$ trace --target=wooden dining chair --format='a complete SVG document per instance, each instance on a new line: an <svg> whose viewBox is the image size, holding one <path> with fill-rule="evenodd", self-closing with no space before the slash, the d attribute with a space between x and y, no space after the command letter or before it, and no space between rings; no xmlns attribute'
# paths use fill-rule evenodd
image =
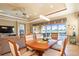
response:
<svg viewBox="0 0 79 59"><path fill-rule="evenodd" d="M24 36L25 43L26 47L26 50L31 50L32 52L33 48L32 50L31 48L27 46L26 42L29 40L33 40L34 39L33 34L28 34Z"/></svg>
<svg viewBox="0 0 79 59"><path fill-rule="evenodd" d="M56 45L58 41L58 33L51 33L51 39L53 42L52 41L53 45ZM51 46L52 50L54 47Z"/></svg>
<svg viewBox="0 0 79 59"><path fill-rule="evenodd" d="M49 49L46 51L45 52L43 55L46 56L61 56L66 55L65 51L68 39L66 39L68 38L64 39L63 44L60 50L58 51L59 50Z"/></svg>
<svg viewBox="0 0 79 59"><path fill-rule="evenodd" d="M34 39L33 34L29 35L25 35L25 39L26 41L29 40L33 40Z"/></svg>
<svg viewBox="0 0 79 59"><path fill-rule="evenodd" d="M15 56L30 56L34 54L34 52L28 51L23 54L20 53L19 46L14 40L10 39L8 41L12 55Z"/></svg>
<svg viewBox="0 0 79 59"><path fill-rule="evenodd" d="M65 38L64 43L63 41L63 45L60 50L61 54L61 56L66 55L65 50L67 45L68 39L69 38Z"/></svg>
<svg viewBox="0 0 79 59"><path fill-rule="evenodd" d="M39 33L34 34L36 35L36 39L42 39L43 38L43 34Z"/></svg>
<svg viewBox="0 0 79 59"><path fill-rule="evenodd" d="M63 44L63 39L61 37L61 40L57 40L50 48L55 50L60 51Z"/></svg>

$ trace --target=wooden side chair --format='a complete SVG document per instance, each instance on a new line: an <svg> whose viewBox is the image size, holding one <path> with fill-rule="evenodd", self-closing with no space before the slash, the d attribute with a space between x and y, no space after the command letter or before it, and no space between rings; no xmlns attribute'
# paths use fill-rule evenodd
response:
<svg viewBox="0 0 79 59"><path fill-rule="evenodd" d="M36 33L35 36L36 34L36 39L42 39L43 37L44 36L40 33Z"/></svg>
<svg viewBox="0 0 79 59"><path fill-rule="evenodd" d="M55 50L60 51L64 41L64 38L62 39L63 38L59 39L51 46L52 47L50 48ZM65 36L65 38L66 38L66 37ZM68 38L67 37L67 39L68 39Z"/></svg>
<svg viewBox="0 0 79 59"><path fill-rule="evenodd" d="M27 42L29 40L35 40L36 38L37 37L32 34L27 34L29 35L25 35L25 42ZM35 51L33 49L27 46L27 44L25 44L26 46L26 50Z"/></svg>
<svg viewBox="0 0 79 59"><path fill-rule="evenodd" d="M53 45L57 44L58 40L58 33L51 33L51 39L53 42L52 41ZM52 46L51 47L52 49Z"/></svg>
<svg viewBox="0 0 79 59"><path fill-rule="evenodd" d="M34 52L28 51L23 54L20 53L19 46L14 40L10 39L8 41L12 55L15 56L30 56L34 54Z"/></svg>
<svg viewBox="0 0 79 59"><path fill-rule="evenodd" d="M31 48L27 46L26 42L28 41L26 40L33 40L34 39L32 34L28 34L24 36L25 43L26 47L26 50L33 50Z"/></svg>
<svg viewBox="0 0 79 59"><path fill-rule="evenodd" d="M68 39L69 38L65 38L65 40L64 40L62 48L60 49L61 55L61 56L65 55L66 56L65 50L67 45Z"/></svg>
<svg viewBox="0 0 79 59"><path fill-rule="evenodd" d="M33 34L29 35L26 35L25 38L26 42L28 40L33 40L34 39Z"/></svg>
<svg viewBox="0 0 79 59"><path fill-rule="evenodd" d="M45 52L43 55L46 56L61 56L66 55L65 52L66 47L68 39L66 39L68 38L64 39L63 44L60 50L58 51L59 50L49 49L46 51Z"/></svg>

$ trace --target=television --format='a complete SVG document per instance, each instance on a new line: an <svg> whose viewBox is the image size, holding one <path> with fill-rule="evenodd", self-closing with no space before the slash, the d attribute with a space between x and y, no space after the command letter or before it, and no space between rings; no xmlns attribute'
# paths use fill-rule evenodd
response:
<svg viewBox="0 0 79 59"><path fill-rule="evenodd" d="M0 33L13 33L13 30L14 26L0 26Z"/></svg>

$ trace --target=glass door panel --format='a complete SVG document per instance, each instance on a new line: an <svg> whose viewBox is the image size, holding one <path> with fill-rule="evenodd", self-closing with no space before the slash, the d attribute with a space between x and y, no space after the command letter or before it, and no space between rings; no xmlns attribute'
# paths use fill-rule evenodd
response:
<svg viewBox="0 0 79 59"><path fill-rule="evenodd" d="M47 33L51 33L51 25L47 25L46 27L46 31Z"/></svg>
<svg viewBox="0 0 79 59"><path fill-rule="evenodd" d="M66 35L66 25L64 24L59 24L58 27L58 31L60 34L61 35Z"/></svg>
<svg viewBox="0 0 79 59"><path fill-rule="evenodd" d="M52 32L58 32L58 29L57 24L52 24Z"/></svg>
<svg viewBox="0 0 79 59"><path fill-rule="evenodd" d="M41 33L46 33L46 26L41 26Z"/></svg>

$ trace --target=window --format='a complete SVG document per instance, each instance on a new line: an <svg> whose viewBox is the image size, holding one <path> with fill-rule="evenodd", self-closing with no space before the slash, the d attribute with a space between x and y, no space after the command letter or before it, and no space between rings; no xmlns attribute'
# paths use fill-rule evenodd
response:
<svg viewBox="0 0 79 59"><path fill-rule="evenodd" d="M19 27L19 34L21 35L25 34L25 28L24 24L20 24Z"/></svg>
<svg viewBox="0 0 79 59"><path fill-rule="evenodd" d="M50 37L51 33L56 32L57 32L61 35L66 35L66 25L64 24L48 24L50 25L45 25L37 26L34 28L32 29L34 30L33 33L35 30L35 33L39 32L37 33L42 33L43 35L43 37ZM41 30L41 32L38 31Z"/></svg>
<svg viewBox="0 0 79 59"><path fill-rule="evenodd" d="M33 26L33 33L36 33L36 28L37 27Z"/></svg>
<svg viewBox="0 0 79 59"><path fill-rule="evenodd" d="M33 33L40 33L40 29L41 31L40 27L41 26L33 26Z"/></svg>

